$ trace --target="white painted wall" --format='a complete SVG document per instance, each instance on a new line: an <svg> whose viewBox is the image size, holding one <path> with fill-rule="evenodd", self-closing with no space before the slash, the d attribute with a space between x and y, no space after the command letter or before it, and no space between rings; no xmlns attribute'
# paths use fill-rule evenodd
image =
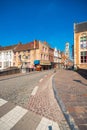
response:
<svg viewBox="0 0 87 130"><path fill-rule="evenodd" d="M4 51L5 50L1 51L0 52L0 70L6 69L7 68L13 66L13 58L14 54L12 50L8 50Z"/></svg>

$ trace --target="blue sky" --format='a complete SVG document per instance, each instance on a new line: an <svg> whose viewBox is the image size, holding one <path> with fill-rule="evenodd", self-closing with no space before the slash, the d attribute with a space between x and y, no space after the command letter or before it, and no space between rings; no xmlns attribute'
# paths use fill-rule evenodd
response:
<svg viewBox="0 0 87 130"><path fill-rule="evenodd" d="M65 43L68 42L70 43L70 47L73 43L73 26L74 22L76 23L80 22L87 21L87 0L0 0L0 45L4 46L9 45L16 44L21 41L21 42L26 43L34 40L35 39L43 41L45 40L46 41L53 47L57 47L59 49L63 51L65 48Z"/></svg>

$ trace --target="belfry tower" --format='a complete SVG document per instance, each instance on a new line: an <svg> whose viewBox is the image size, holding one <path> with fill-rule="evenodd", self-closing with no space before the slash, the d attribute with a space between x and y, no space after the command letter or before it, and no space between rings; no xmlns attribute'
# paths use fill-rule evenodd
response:
<svg viewBox="0 0 87 130"><path fill-rule="evenodd" d="M65 54L68 59L70 58L70 52L69 47L69 43L67 42L65 46Z"/></svg>

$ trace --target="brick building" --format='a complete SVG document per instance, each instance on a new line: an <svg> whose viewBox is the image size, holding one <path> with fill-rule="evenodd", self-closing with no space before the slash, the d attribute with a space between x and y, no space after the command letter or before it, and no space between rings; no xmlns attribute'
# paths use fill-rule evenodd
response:
<svg viewBox="0 0 87 130"><path fill-rule="evenodd" d="M34 61L36 58L36 49L40 48L39 47L39 45L38 41L34 40L35 41L24 44L19 43L15 49L14 52L14 66L16 66L20 68L24 68L22 67L29 69L33 69L34 67Z"/></svg>
<svg viewBox="0 0 87 130"><path fill-rule="evenodd" d="M49 60L51 64L50 68L54 68L54 49L50 47L49 48Z"/></svg>
<svg viewBox="0 0 87 130"><path fill-rule="evenodd" d="M39 41L39 47L40 48L36 49L36 57L34 61L34 64L37 68L37 66L41 66L42 69L49 69L51 64L49 58L49 46L47 42L43 42Z"/></svg>
<svg viewBox="0 0 87 130"><path fill-rule="evenodd" d="M75 69L79 68L83 69L87 69L87 22L82 22L84 23L80 23L74 24L74 67Z"/></svg>

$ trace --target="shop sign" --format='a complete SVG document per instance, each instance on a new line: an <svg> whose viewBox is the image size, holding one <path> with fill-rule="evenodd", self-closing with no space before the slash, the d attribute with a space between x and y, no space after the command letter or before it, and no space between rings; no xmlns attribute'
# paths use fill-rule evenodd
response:
<svg viewBox="0 0 87 130"><path fill-rule="evenodd" d="M40 61L40 65L50 65L52 64L48 61Z"/></svg>

